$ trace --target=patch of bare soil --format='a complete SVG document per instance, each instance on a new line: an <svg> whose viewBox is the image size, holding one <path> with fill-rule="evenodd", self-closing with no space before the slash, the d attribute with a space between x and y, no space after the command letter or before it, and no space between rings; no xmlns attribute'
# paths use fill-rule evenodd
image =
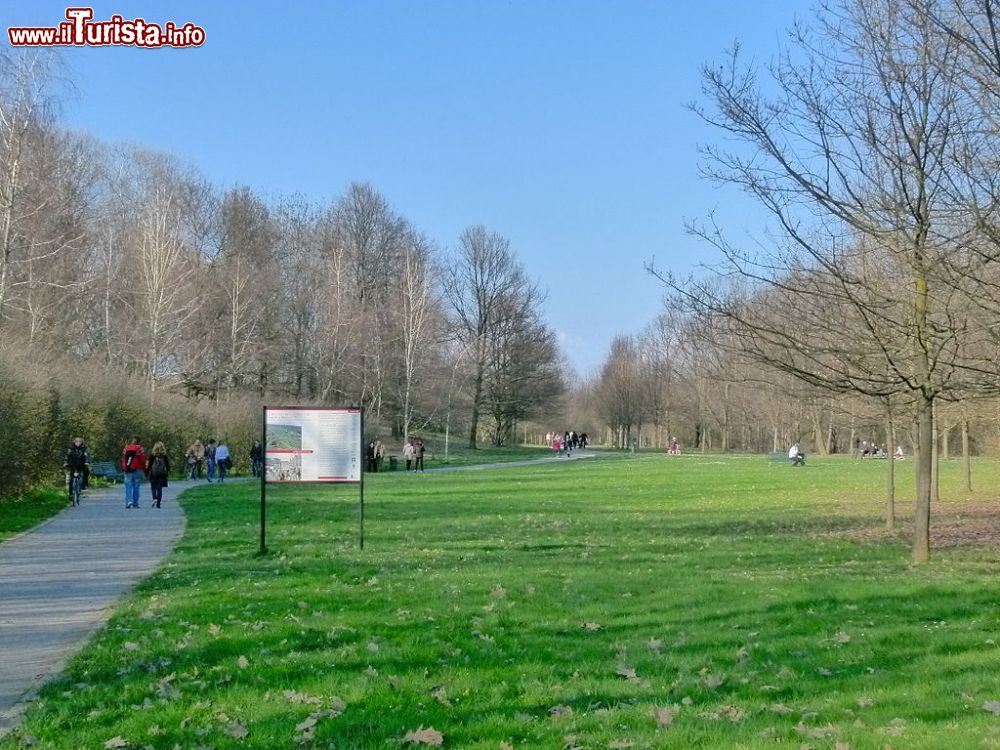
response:
<svg viewBox="0 0 1000 750"><path fill-rule="evenodd" d="M967 546L1000 546L1000 501L956 501L936 504L931 513L930 543L932 548ZM876 540L895 539L909 542L913 528L913 504L896 502L895 526L894 530L887 530L884 525L860 526L845 530L840 535L858 539Z"/></svg>

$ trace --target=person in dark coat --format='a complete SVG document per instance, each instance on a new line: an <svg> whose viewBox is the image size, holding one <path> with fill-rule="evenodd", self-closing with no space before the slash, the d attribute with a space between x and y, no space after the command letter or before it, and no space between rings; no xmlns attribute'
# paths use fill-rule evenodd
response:
<svg viewBox="0 0 1000 750"><path fill-rule="evenodd" d="M169 460L165 446L162 442L156 442L148 458L145 472L150 484L152 496L152 507L157 508L161 507L163 487L168 486Z"/></svg>

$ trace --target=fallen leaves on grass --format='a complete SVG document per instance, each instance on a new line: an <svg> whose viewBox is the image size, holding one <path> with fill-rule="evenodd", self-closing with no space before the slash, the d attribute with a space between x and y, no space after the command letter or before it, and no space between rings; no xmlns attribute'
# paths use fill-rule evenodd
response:
<svg viewBox="0 0 1000 750"><path fill-rule="evenodd" d="M986 711L991 713L995 715L1000 715L1000 701L988 701L983 704L982 708Z"/></svg>
<svg viewBox="0 0 1000 750"><path fill-rule="evenodd" d="M245 739L249 734L249 730L242 724L235 722L230 724L226 727L225 732L228 736L237 739Z"/></svg>
<svg viewBox="0 0 1000 750"><path fill-rule="evenodd" d="M419 727L418 729L407 733L402 739L403 742L433 746L442 746L444 738L443 735L432 727L425 728Z"/></svg>
<svg viewBox="0 0 1000 750"><path fill-rule="evenodd" d="M630 681L637 681L638 677L635 668L623 664L616 667L615 673L620 676Z"/></svg>
<svg viewBox="0 0 1000 750"><path fill-rule="evenodd" d="M603 630L603 628L600 624L593 622L586 622L581 625L581 628L589 632L597 632Z"/></svg>
<svg viewBox="0 0 1000 750"><path fill-rule="evenodd" d="M332 708L326 710L312 713L303 721L296 725L295 729L299 733L295 739L295 744L305 744L311 742L315 737L316 728L320 720L327 718L335 718L341 715L346 708L346 704L338 697L333 697L331 701Z"/></svg>
<svg viewBox="0 0 1000 750"><path fill-rule="evenodd" d="M293 703L308 705L320 705L324 702L322 698L299 692L290 690L286 690L281 694L285 699Z"/></svg>
<svg viewBox="0 0 1000 750"><path fill-rule="evenodd" d="M247 669L250 665L248 659L244 656L240 656L237 663L240 669Z"/></svg>
<svg viewBox="0 0 1000 750"><path fill-rule="evenodd" d="M451 706L451 702L448 697L446 689L444 685L434 685L430 691L433 698L440 703L447 706Z"/></svg>
<svg viewBox="0 0 1000 750"><path fill-rule="evenodd" d="M551 707L548 712L551 718L557 718L572 715L574 710L570 706L562 704Z"/></svg>
<svg viewBox="0 0 1000 750"><path fill-rule="evenodd" d="M669 707L664 707L654 706L649 713L653 717L657 724L658 728L665 728L670 726L676 717L677 713L676 709Z"/></svg>
<svg viewBox="0 0 1000 750"><path fill-rule="evenodd" d="M110 750L115 750L129 747L129 742L120 736L116 736L108 740L104 743L104 747Z"/></svg>

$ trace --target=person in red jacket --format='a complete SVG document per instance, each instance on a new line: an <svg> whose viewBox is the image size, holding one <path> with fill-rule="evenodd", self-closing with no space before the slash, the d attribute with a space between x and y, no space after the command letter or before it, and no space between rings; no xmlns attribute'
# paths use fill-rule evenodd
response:
<svg viewBox="0 0 1000 750"><path fill-rule="evenodd" d="M121 467L125 476L124 483L126 508L139 508L141 478L147 469L147 456L141 445L139 437L129 437L122 452Z"/></svg>

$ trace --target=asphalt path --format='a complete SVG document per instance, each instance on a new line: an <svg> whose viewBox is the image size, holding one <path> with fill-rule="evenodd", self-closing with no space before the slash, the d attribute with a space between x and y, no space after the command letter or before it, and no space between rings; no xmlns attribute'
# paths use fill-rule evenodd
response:
<svg viewBox="0 0 1000 750"><path fill-rule="evenodd" d="M174 481L164 491L162 508L152 509L148 484L142 483L141 508L125 509L122 486L88 491L78 507L70 507L33 529L0 544L0 736L10 731L20 720L27 703L33 699L39 687L62 670L69 658L81 649L96 630L106 622L115 603L161 564L183 533L186 519L176 500L180 493L198 482Z"/></svg>

